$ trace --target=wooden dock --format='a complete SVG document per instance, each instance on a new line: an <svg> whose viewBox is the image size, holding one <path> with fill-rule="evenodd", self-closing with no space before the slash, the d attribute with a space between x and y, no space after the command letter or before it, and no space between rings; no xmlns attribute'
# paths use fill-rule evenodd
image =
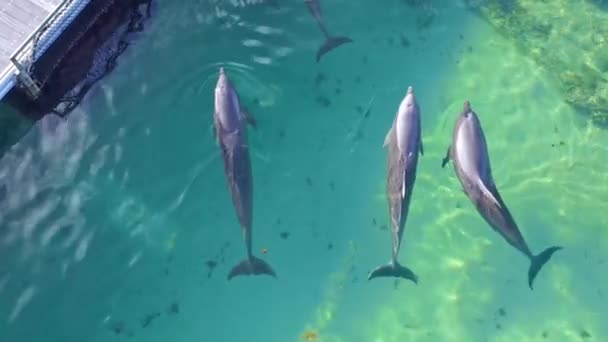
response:
<svg viewBox="0 0 608 342"><path fill-rule="evenodd" d="M38 86L29 76L29 66L36 61L64 30L78 15L90 0L0 0L0 101L15 84L19 83L26 88L29 93L34 93L38 92Z"/></svg>
<svg viewBox="0 0 608 342"><path fill-rule="evenodd" d="M0 71L4 70L11 64L10 57L21 45L57 7L63 0L0 0Z"/></svg>

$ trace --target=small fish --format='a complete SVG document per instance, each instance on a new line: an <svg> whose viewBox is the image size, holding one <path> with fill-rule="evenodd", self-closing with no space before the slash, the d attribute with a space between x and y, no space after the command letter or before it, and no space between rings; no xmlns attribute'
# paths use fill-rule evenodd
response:
<svg viewBox="0 0 608 342"><path fill-rule="evenodd" d="M327 29L325 24L323 18L320 5L318 0L304 0L310 12L315 19L326 39L324 43L318 50L316 56L316 61L319 62L322 57L327 53L332 50L344 44L354 42L351 38L344 36L331 36Z"/></svg>

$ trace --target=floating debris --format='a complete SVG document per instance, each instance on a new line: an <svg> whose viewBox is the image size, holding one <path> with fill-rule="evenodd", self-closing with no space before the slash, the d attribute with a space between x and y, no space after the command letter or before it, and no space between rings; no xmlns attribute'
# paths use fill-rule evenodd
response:
<svg viewBox="0 0 608 342"><path fill-rule="evenodd" d="M209 260L205 262L206 267L207 265L208 271L207 278L209 278L211 277L214 270L218 264L217 261L213 260Z"/></svg>
<svg viewBox="0 0 608 342"><path fill-rule="evenodd" d="M408 38L404 35L406 34L401 34L400 38L400 42L402 47L406 48L410 46L410 42Z"/></svg>
<svg viewBox="0 0 608 342"><path fill-rule="evenodd" d="M171 304L171 305L167 307L166 312L169 315L174 315L179 314L180 310L179 303L176 301Z"/></svg>
<svg viewBox="0 0 608 342"><path fill-rule="evenodd" d="M318 73L315 78L315 84L318 86L322 83L327 80L327 77L322 73Z"/></svg>
<svg viewBox="0 0 608 342"><path fill-rule="evenodd" d="M312 342L316 341L318 337L318 333L316 331L308 330L310 331L306 331L302 334L301 339L307 342Z"/></svg>
<svg viewBox="0 0 608 342"><path fill-rule="evenodd" d="M318 96L316 99L317 102L324 107L328 108L331 104L331 103L330 99L325 96L321 95L322 96Z"/></svg>
<svg viewBox="0 0 608 342"><path fill-rule="evenodd" d="M313 185L312 181L310 177L307 177L306 180L306 184L310 187Z"/></svg>
<svg viewBox="0 0 608 342"><path fill-rule="evenodd" d="M117 335L119 335L125 332L127 328L126 324L122 321L119 321L114 323L110 326L110 330L116 334Z"/></svg>
<svg viewBox="0 0 608 342"><path fill-rule="evenodd" d="M145 328L150 325L152 321L161 316L159 312L155 312L147 315L141 320L141 327L144 328Z"/></svg>

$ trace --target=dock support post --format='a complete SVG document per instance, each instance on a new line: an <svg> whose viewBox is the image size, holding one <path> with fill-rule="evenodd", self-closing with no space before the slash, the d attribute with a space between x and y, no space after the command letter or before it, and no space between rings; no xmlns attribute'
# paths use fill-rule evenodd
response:
<svg viewBox="0 0 608 342"><path fill-rule="evenodd" d="M16 75L19 82L25 89L27 94L31 100L35 100L39 97L40 93L40 89L39 87L29 74L24 66L20 62L15 59L17 58L11 58L11 61L15 66L18 71L17 75Z"/></svg>

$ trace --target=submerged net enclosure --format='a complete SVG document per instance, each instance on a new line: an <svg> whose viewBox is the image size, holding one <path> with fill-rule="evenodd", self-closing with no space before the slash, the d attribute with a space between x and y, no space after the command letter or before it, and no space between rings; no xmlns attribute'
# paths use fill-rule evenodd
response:
<svg viewBox="0 0 608 342"><path fill-rule="evenodd" d="M588 0L583 2L563 0L466 0L468 6L475 10L497 30L512 41L521 51L547 70L554 78L566 102L591 119L594 124L608 129L608 3L604 0ZM584 11L587 15L571 15Z"/></svg>
<svg viewBox="0 0 608 342"><path fill-rule="evenodd" d="M30 100L23 89L16 88L7 95L7 101L25 115L36 120L51 112L63 117L68 115L81 101L92 86L115 68L118 58L132 42L132 34L143 30L145 21L151 16L152 0L92 0L45 53L29 66L29 73L40 88L40 96L34 101ZM43 28L39 37L45 32Z"/></svg>

